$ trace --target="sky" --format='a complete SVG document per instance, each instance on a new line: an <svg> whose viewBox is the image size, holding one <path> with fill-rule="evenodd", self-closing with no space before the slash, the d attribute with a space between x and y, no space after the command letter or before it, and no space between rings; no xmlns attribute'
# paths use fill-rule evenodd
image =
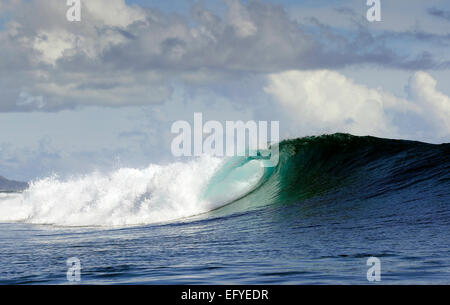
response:
<svg viewBox="0 0 450 305"><path fill-rule="evenodd" d="M28 180L54 175L67 176L114 169L122 166L143 167L151 163L165 163L174 161L170 152L172 123L179 120L193 121L193 112L202 112L205 120L255 120L280 121L280 138L291 138L337 132L438 143L450 142L450 3L445 0L381 0L381 22L369 22L366 17L368 7L365 0L207 0L88 0L81 0L81 22L69 22L66 17L68 7L65 0L0 0L0 175L13 179Z"/></svg>

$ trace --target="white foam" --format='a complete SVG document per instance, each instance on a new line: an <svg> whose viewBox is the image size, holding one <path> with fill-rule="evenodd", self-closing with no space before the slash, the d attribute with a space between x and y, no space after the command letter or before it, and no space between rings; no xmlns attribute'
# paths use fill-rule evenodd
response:
<svg viewBox="0 0 450 305"><path fill-rule="evenodd" d="M201 194L207 183L221 163L221 159L206 156L188 163L174 163L166 166L152 165L145 169L122 168L107 175L96 173L72 179L62 180L55 177L51 177L33 182L27 190L20 194L5 195L0 198L0 222L21 222L37 224L50 224L64 226L119 226L145 224L170 221L203 213L219 207L223 199L215 202L200 200Z"/></svg>

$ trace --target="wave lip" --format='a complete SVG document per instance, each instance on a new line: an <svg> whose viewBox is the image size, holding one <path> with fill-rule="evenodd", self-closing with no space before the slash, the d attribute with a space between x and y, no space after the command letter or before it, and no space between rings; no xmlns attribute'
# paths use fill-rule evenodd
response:
<svg viewBox="0 0 450 305"><path fill-rule="evenodd" d="M333 202L346 202L358 200L364 200L381 196L395 196L401 189L408 189L418 193L433 192L438 196L448 196L450 176L450 144L437 145L411 141L386 139L371 137L360 137L347 134L335 134L315 137L307 137L282 141L279 145L279 162L277 166L266 173L254 190L231 204L221 208L218 214L225 214L248 210L274 204L278 205L296 203L315 198L331 196Z"/></svg>

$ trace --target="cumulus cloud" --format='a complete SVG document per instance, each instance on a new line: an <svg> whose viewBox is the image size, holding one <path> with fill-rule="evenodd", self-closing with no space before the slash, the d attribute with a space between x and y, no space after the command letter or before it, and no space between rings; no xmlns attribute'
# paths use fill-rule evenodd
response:
<svg viewBox="0 0 450 305"><path fill-rule="evenodd" d="M435 126L435 130L436 136L444 137L450 134L450 97L438 91L436 87L437 82L430 74L423 72L416 72L410 79L407 88L410 97L422 111L423 117Z"/></svg>
<svg viewBox="0 0 450 305"><path fill-rule="evenodd" d="M81 22L67 22L66 17L67 4L63 0L3 0L1 9L11 16L0 30L0 88L2 95L0 111L50 111L86 105L129 106L160 103L168 99L173 89L172 81L179 81L192 85L218 83L238 77L246 77L263 73L275 73L290 69L328 69L363 63L372 63L400 68L417 69L446 66L429 53L417 52L408 56L398 53L384 36L371 34L364 25L359 24L350 35L318 23L305 25L293 20L283 7L262 1L225 0L228 9L224 17L200 4L194 5L189 16L170 14L156 10L128 4L123 0L83 1ZM22 92L41 98L46 103L28 103L26 108L17 103ZM430 42L443 40L436 38L429 38Z"/></svg>
<svg viewBox="0 0 450 305"><path fill-rule="evenodd" d="M309 133L336 132L346 132L358 135L374 135L384 137L401 137L418 138L415 134L401 126L397 119L406 114L411 118L428 121L435 125L432 129L420 131L428 133L428 138L436 138L450 135L450 98L442 93L436 90L436 81L428 74L424 72L417 72L410 80L407 89L409 99L399 98L380 88L375 89L359 84L337 72L326 70L318 71L290 71L269 75L265 92L273 96L280 105L285 108L300 130Z"/></svg>

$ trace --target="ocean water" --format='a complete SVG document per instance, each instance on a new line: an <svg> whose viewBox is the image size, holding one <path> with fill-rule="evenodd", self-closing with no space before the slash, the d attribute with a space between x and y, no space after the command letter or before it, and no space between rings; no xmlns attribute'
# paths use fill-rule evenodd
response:
<svg viewBox="0 0 450 305"><path fill-rule="evenodd" d="M450 284L450 146L337 134L280 142L279 163L274 169L260 166L266 160L240 157L224 160L208 157L185 163L176 163L165 166L151 165L145 169L120 169L108 174L94 173L90 175L63 180L53 177L33 182L23 193L0 194L0 284L70 284L66 277L68 258L75 257L81 261L81 284L367 284L368 257L377 257L381 263L381 284Z"/></svg>

